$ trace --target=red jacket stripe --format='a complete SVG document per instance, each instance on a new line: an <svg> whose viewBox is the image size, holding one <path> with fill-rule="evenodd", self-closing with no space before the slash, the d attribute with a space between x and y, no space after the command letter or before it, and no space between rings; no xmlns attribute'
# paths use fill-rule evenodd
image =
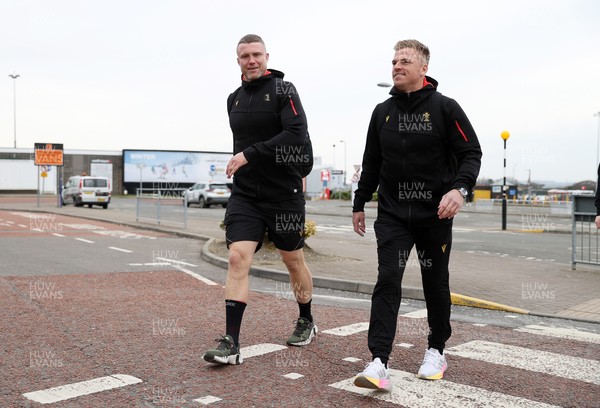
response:
<svg viewBox="0 0 600 408"><path fill-rule="evenodd" d="M468 142L468 138L467 137L461 128L457 120L455 120L455 123L457 128L461 134L463 138L466 142Z"/></svg>

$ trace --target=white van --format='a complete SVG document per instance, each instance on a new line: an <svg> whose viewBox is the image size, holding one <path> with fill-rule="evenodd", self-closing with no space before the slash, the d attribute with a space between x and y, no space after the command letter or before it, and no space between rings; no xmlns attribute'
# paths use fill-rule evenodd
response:
<svg viewBox="0 0 600 408"><path fill-rule="evenodd" d="M105 177L79 176L74 176L69 178L62 192L62 197L63 205L71 204L78 206L88 205L90 208L94 205L101 205L105 210L110 202L112 192L109 180Z"/></svg>

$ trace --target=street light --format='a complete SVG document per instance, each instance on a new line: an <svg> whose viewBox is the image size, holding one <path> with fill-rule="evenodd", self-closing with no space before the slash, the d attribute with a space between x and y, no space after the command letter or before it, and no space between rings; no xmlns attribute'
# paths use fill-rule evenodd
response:
<svg viewBox="0 0 600 408"><path fill-rule="evenodd" d="M333 144L333 169L336 169L336 159L335 150L336 146L337 145Z"/></svg>
<svg viewBox="0 0 600 408"><path fill-rule="evenodd" d="M506 230L506 220L507 202L506 197L507 193L506 176L506 143L510 136L510 134L507 130L501 131L501 138L503 139L504 149L504 173L502 191L502 230Z"/></svg>
<svg viewBox="0 0 600 408"><path fill-rule="evenodd" d="M343 177L344 177L343 181L344 187L346 184L346 177L347 159L347 144L345 140L340 140L339 143L344 143L344 160Z"/></svg>
<svg viewBox="0 0 600 408"><path fill-rule="evenodd" d="M392 87L392 84L385 82L381 82L377 84L377 86L387 88Z"/></svg>
<svg viewBox="0 0 600 408"><path fill-rule="evenodd" d="M14 148L16 149L17 146L16 141L16 80L20 75L13 73L14 74L9 74L9 77L13 79L13 89L14 109Z"/></svg>

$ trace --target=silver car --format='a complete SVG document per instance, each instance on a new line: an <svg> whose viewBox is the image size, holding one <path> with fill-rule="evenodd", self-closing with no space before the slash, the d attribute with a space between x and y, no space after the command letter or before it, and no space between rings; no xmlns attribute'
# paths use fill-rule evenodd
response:
<svg viewBox="0 0 600 408"><path fill-rule="evenodd" d="M225 182L198 182L184 192L184 196L188 207L192 204L197 204L202 208L207 208L213 204L218 204L225 208L227 205L231 192Z"/></svg>

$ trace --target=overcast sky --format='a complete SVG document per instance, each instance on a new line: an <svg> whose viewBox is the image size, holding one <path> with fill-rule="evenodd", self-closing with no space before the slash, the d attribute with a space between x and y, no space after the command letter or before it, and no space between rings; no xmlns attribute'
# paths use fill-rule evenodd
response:
<svg viewBox="0 0 600 408"><path fill-rule="evenodd" d="M297 88L307 115L315 153L331 164L343 168L345 140L348 171L361 162L368 122L375 105L388 97L388 90L375 85L380 82L390 82L394 43L401 39L416 38L428 45L432 53L428 75L439 81L439 91L457 100L468 115L480 139L484 155L480 177L501 178L503 173L502 130L509 130L507 176L526 181L530 170L533 180L577 181L596 178L596 166L600 103L600 2L592 0L546 1L338 1L250 2L246 1L2 0L0 7L0 119L0 147L13 147L13 80L8 76L16 72L17 147L33 147L34 142L63 143L66 149L120 150L133 149L232 151L232 139L226 112L226 97L241 84L235 51L238 39L247 32L262 35L270 55L269 67L283 71Z"/></svg>

